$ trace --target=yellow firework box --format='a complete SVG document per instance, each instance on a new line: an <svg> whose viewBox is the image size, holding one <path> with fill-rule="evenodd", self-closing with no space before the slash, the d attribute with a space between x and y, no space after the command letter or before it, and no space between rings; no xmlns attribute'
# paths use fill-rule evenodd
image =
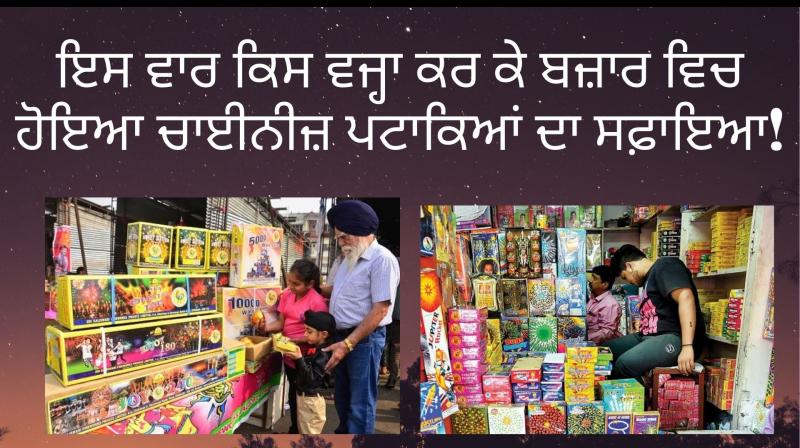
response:
<svg viewBox="0 0 800 448"><path fill-rule="evenodd" d="M231 242L231 231L208 230L208 239L206 259L206 263L207 269L217 271L228 271L230 268Z"/></svg>
<svg viewBox="0 0 800 448"><path fill-rule="evenodd" d="M202 228L184 227L174 227L174 248L173 265L175 269L196 269L201 270L206 269L206 260L208 237L208 231Z"/></svg>
<svg viewBox="0 0 800 448"><path fill-rule="evenodd" d="M216 293L216 276L212 274L184 274L169 275L113 275L91 276L59 276L57 286L57 317L60 324L70 330L113 325L213 313L218 311Z"/></svg>
<svg viewBox="0 0 800 448"><path fill-rule="evenodd" d="M217 300L224 315L224 330L227 338L237 339L241 337L254 335L256 329L265 323L269 324L278 320L277 304L281 289L277 287L267 288L227 288L217 288Z"/></svg>
<svg viewBox="0 0 800 448"><path fill-rule="evenodd" d="M225 341L224 350L208 353L112 377L63 388L53 374L45 375L45 397L47 430L49 434L71 434L84 433L156 407L168 402L191 394L195 392L243 375L245 346L237 341Z"/></svg>
<svg viewBox="0 0 800 448"><path fill-rule="evenodd" d="M230 285L239 288L280 286L281 278L281 254L283 235L283 229L274 227L249 224L234 224L232 231L230 277Z"/></svg>
<svg viewBox="0 0 800 448"><path fill-rule="evenodd" d="M47 326L46 331L47 363L58 380L65 386L117 375L198 355L206 352L219 351L222 347L223 329L221 313L214 313L209 315L108 327L71 331L55 326Z"/></svg>
<svg viewBox="0 0 800 448"><path fill-rule="evenodd" d="M172 226L142 222L129 223L127 230L126 257L126 264L141 267L154 267L169 268L171 257L172 240L173 230Z"/></svg>

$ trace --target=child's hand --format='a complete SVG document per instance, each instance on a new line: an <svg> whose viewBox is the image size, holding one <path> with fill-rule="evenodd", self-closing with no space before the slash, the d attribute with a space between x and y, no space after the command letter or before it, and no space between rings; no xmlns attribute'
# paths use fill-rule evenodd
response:
<svg viewBox="0 0 800 448"><path fill-rule="evenodd" d="M290 358L294 360L298 360L298 359L302 358L302 355L300 347L297 347L294 352L289 353L285 354Z"/></svg>

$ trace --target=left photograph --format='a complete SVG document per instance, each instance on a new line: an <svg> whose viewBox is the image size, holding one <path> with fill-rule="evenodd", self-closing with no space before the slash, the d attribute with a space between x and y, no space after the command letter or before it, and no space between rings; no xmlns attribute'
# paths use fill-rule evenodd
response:
<svg viewBox="0 0 800 448"><path fill-rule="evenodd" d="M399 198L273 197L130 198L116 197L45 198L45 281L44 314L46 431L50 434L398 434L400 429L399 394L399 222Z"/></svg>

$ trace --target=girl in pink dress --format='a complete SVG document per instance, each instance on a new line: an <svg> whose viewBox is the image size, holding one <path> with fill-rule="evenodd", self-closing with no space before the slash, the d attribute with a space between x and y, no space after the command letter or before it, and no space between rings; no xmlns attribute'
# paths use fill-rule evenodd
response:
<svg viewBox="0 0 800 448"><path fill-rule="evenodd" d="M328 312L328 306L327 302L320 293L320 270L312 261L301 259L294 262L286 278L287 288L281 293L278 306L279 315L277 321L264 325L263 330L267 332L279 332L300 346L303 356L305 356L309 347L305 342L304 314L307 310ZM289 401L291 413L291 426L288 433L298 434L297 420L295 380L296 376L295 363L291 358L284 356L285 371L290 385L289 396Z"/></svg>

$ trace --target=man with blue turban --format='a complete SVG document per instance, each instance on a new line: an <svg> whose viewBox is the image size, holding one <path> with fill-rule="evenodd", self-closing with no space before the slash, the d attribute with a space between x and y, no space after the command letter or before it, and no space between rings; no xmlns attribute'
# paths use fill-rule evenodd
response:
<svg viewBox="0 0 800 448"><path fill-rule="evenodd" d="M376 236L379 220L374 210L366 203L356 200L347 200L339 203L327 212L327 218L343 254L334 262L327 284L322 287L323 295L330 297L330 312L336 320L335 342L324 350L331 352L331 358L325 369L335 369L335 403L340 422L335 433L366 434L374 432L377 401L377 387L380 364L386 336L386 325L392 322L392 311L399 283L399 264L397 258L388 249L377 242Z"/></svg>

